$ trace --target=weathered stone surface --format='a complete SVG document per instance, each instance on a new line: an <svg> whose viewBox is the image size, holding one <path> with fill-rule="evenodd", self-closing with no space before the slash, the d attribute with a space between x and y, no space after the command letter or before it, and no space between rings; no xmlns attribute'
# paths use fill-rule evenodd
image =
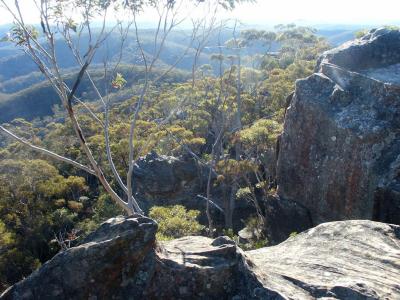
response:
<svg viewBox="0 0 400 300"><path fill-rule="evenodd" d="M335 220L356 219L369 219L392 223L400 224L400 82L399 78L400 50L400 32L395 30L382 29L373 31L361 39L346 44L323 55L317 67L318 72L303 80L296 81L296 90L285 118L284 132L281 137L277 169L278 193L281 198L298 202L309 209L314 224Z"/></svg>
<svg viewBox="0 0 400 300"><path fill-rule="evenodd" d="M190 299L228 299L242 294L244 298L249 300L247 286L257 285L257 279L248 271L244 254L233 241L226 237L220 237L214 240L204 237L187 237L156 245L155 238L156 224L150 219L138 216L126 218L120 217L108 221L84 240L82 245L70 249L57 255L26 279L11 287L1 295L0 299Z"/></svg>
<svg viewBox="0 0 400 300"><path fill-rule="evenodd" d="M162 243L158 255L160 262L157 266L156 274L150 286L149 296L154 299L228 299L242 292L240 285L241 277L239 273L239 265L241 265L243 260L243 255L232 240L226 239L213 240L205 237L195 236L191 236L164 243Z"/></svg>
<svg viewBox="0 0 400 300"><path fill-rule="evenodd" d="M313 299L317 298L330 299L400 299L400 230L399 226L363 220L325 223L291 238L277 246L247 252L246 254L255 265L254 272L267 290L273 290L286 299Z"/></svg>
<svg viewBox="0 0 400 300"><path fill-rule="evenodd" d="M208 173L206 169L199 164L191 157L176 157L159 155L155 152L151 152L147 156L137 159L134 169L133 185L139 201L146 212L153 206L182 205L190 209L197 209L204 213L207 202L196 195L205 194ZM219 215L217 211L213 211L214 217L218 220ZM203 221L206 222L205 216L202 216Z"/></svg>
<svg viewBox="0 0 400 300"><path fill-rule="evenodd" d="M151 152L146 156L138 160L135 165L134 172L135 180L134 182L139 193L146 197L157 198L176 198L175 195L184 191L186 185L194 180L201 181L202 177L198 174L203 170L198 165L194 159L188 158L184 160L182 159L170 156L159 155L155 152ZM199 181L197 185L202 184Z"/></svg>
<svg viewBox="0 0 400 300"><path fill-rule="evenodd" d="M400 44L400 36L398 31L384 28L374 29L360 39L348 42L338 47L323 54L319 59L319 66L323 64L330 63L354 72L364 71L370 69L377 69L397 64L400 62L400 54L399 50Z"/></svg>
<svg viewBox="0 0 400 300"><path fill-rule="evenodd" d="M206 200L205 196L207 188L208 174L208 168L200 164L192 156L176 157L159 155L155 152L152 152L147 155L137 160L134 168L133 185L137 194L136 196L140 202L142 208L146 211L153 206L182 205L189 209L193 209L200 210L201 214L199 220L204 225L208 224L207 218L205 213L206 205ZM243 227L243 220L254 214L254 209L250 203L242 199L235 202L236 206L233 215L233 226L236 231ZM224 209L225 205L229 200L229 186L227 191L217 188L212 184L211 194L213 202L219 207ZM224 214L218 209L211 205L211 212L215 226L224 227ZM204 195L200 198L198 195ZM215 176L211 179L214 180Z"/></svg>
<svg viewBox="0 0 400 300"><path fill-rule="evenodd" d="M244 252L228 237L220 237L214 240L206 237L186 237L156 245L154 241L156 224L147 218L137 216L125 219L121 217L110 220L78 246L56 256L26 279L7 290L0 299L187 299L316 299L400 299L400 227L371 221L345 221L322 224L298 235L277 246Z"/></svg>
<svg viewBox="0 0 400 300"><path fill-rule="evenodd" d="M145 262L147 257L152 253L155 246L155 233L157 229L156 223L151 219L139 216L127 218L118 217L105 222L98 230L93 233L79 246L71 248L57 255L32 274L26 279L9 288L0 298L5 299L108 299L114 298L121 299L127 299L137 293L136 289L141 289L140 268Z"/></svg>

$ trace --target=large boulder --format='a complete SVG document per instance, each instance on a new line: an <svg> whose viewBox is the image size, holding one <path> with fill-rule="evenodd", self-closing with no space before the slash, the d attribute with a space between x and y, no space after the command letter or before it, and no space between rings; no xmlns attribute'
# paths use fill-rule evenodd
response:
<svg viewBox="0 0 400 300"><path fill-rule="evenodd" d="M399 30L380 29L372 31L364 37L327 52L319 60L316 73L307 78L296 82L296 89L285 117L284 131L280 139L280 146L277 167L278 194L282 198L299 203L309 209L314 224L335 220L356 219L369 219L392 223L400 224L400 34Z"/></svg>
<svg viewBox="0 0 400 300"><path fill-rule="evenodd" d="M18 300L31 299L149 299L226 299L242 294L245 300L249 294L247 286L257 286L258 282L250 272L243 252L228 237L220 237L214 240L204 237L187 237L168 242L156 244L155 239L157 224L150 219L139 216L119 217L107 221L96 231L87 237L80 245L61 252L24 280L11 287L0 296L2 300L14 299Z"/></svg>
<svg viewBox="0 0 400 300"><path fill-rule="evenodd" d="M135 288L141 288L141 277L140 268L150 258L155 246L155 234L158 226L154 221L148 218L138 216L129 218L119 217L110 220L101 225L99 229L87 237L80 246L74 247L58 254L27 278L8 289L0 298L6 299L110 299L114 297L120 299L129 299L130 295L135 295Z"/></svg>
<svg viewBox="0 0 400 300"><path fill-rule="evenodd" d="M199 210L201 213L198 221L204 225L208 224L206 213L206 202L205 198L198 195L205 195L208 177L208 169L199 163L192 157L188 156L176 157L172 156L160 155L154 151L139 159L135 163L133 173L133 186L141 207L147 212L154 206L182 205L189 209ZM214 221L218 224L223 224L223 215L219 210L212 207L211 211ZM213 197L219 206L223 206L219 197Z"/></svg>
<svg viewBox="0 0 400 300"><path fill-rule="evenodd" d="M189 209L195 209L201 212L199 220L204 225L209 224L205 213L207 201L205 197L208 183L209 168L189 155L177 157L160 155L153 151L145 156L140 158L135 162L133 178L133 186L135 190L136 196L142 207L146 212L153 206L182 205ZM214 183L216 178L216 174L212 174L211 197L216 206L211 205L211 214L215 225L220 228L224 228L224 214L220 208L224 209L228 201L229 203L230 186L225 191L220 187L215 187ZM247 200L241 199L235 202L235 209L233 213L233 226L236 231L243 227L243 220L245 220L255 213L254 207Z"/></svg>
<svg viewBox="0 0 400 300"><path fill-rule="evenodd" d="M157 255L160 263L156 265L155 275L149 285L149 289L146 292L146 297L152 299L231 299L236 296L239 299L249 299L251 292L248 287L254 285L258 285L257 280L253 279L245 259L244 253L237 247L233 241L226 237L221 237L214 240L206 237L196 236L189 236L161 244Z"/></svg>
<svg viewBox="0 0 400 300"><path fill-rule="evenodd" d="M359 299L400 299L400 227L366 220L356 220L325 223L291 238L277 246L251 251L246 253L254 265L253 271L260 280L267 291L273 290L285 299L346 299L350 300Z"/></svg>
<svg viewBox="0 0 400 300"><path fill-rule="evenodd" d="M143 157L138 159L134 166L134 179L133 184L139 194L143 195L143 198L151 199L152 201L160 199L174 199L186 193L185 188L190 184L195 190L199 190L204 180L201 174L207 172L194 159L189 157L183 158L178 158L170 156L159 155L154 151Z"/></svg>
<svg viewBox="0 0 400 300"><path fill-rule="evenodd" d="M1 295L0 299L131 299L313 299L400 299L400 227L371 221L349 221L326 223L298 235L277 246L244 252L227 237L212 239L204 237L188 237L156 244L155 239L156 224L148 218L135 216L127 218L119 217L108 221L86 239L81 245L60 253L27 278L8 289Z"/></svg>

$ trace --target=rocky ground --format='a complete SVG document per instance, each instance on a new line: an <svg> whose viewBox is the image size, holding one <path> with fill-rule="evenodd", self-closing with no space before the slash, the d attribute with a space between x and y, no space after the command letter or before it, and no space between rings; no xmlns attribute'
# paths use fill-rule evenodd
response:
<svg viewBox="0 0 400 300"><path fill-rule="evenodd" d="M277 246L246 252L257 268L255 273L263 277L264 287L274 290L287 299L313 299L317 298L348 299L398 299L400 295L400 227L376 222L359 220L324 223L284 242Z"/></svg>
<svg viewBox="0 0 400 300"><path fill-rule="evenodd" d="M140 217L118 217L105 223L79 246L60 253L29 277L10 288L0 298L5 299L233 299L313 299L317 298L332 299L400 299L400 226L368 221L345 221L325 223L291 238L277 246L244 252L228 237L220 237L214 240L204 237L187 237L159 244L155 244L155 233L157 226L151 219Z"/></svg>

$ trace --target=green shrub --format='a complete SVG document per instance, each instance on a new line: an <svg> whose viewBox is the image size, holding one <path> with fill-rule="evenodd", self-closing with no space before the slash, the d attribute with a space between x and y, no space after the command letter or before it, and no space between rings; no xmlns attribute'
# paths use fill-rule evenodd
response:
<svg viewBox="0 0 400 300"><path fill-rule="evenodd" d="M248 243L244 244L240 244L239 246L243 249L247 251L250 250L254 250L262 248L267 246L268 244L268 240L264 238L264 239L257 240L253 240Z"/></svg>
<svg viewBox="0 0 400 300"><path fill-rule="evenodd" d="M205 227L198 223L197 219L200 213L199 211L195 210L186 210L185 206L180 205L170 206L164 207L158 206L152 207L148 215L153 219L158 222L159 227L157 235L157 240L169 240L185 236L192 235L199 235L204 228Z"/></svg>
<svg viewBox="0 0 400 300"><path fill-rule="evenodd" d="M58 199L57 201L56 199L54 203L56 207L60 208L65 206L66 204L66 203L65 199Z"/></svg>
<svg viewBox="0 0 400 300"><path fill-rule="evenodd" d="M83 204L76 201L68 201L68 208L77 213L79 213L83 208Z"/></svg>
<svg viewBox="0 0 400 300"><path fill-rule="evenodd" d="M227 236L233 240L239 247L246 251L251 250L253 250L265 247L268 245L268 240L265 238L253 239L246 243L241 243L240 240L239 236L234 233L232 229L224 229L223 231L223 235Z"/></svg>
<svg viewBox="0 0 400 300"><path fill-rule="evenodd" d="M102 193L94 204L93 208L94 212L92 219L99 225L103 222L110 218L112 218L119 215L123 215L124 211L114 202L108 194L104 193Z"/></svg>

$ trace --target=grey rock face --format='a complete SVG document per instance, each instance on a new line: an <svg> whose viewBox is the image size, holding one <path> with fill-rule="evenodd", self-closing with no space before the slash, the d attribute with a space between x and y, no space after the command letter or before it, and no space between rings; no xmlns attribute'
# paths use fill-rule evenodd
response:
<svg viewBox="0 0 400 300"><path fill-rule="evenodd" d="M377 69L397 64L400 62L400 54L399 50L400 44L400 36L398 31L384 28L370 30L370 32L361 38L354 41L347 42L341 46L327 52L322 55L319 60L319 66L328 63L341 67L354 72L364 71L370 69ZM316 70L318 72L318 66Z"/></svg>
<svg viewBox="0 0 400 300"><path fill-rule="evenodd" d="M155 233L158 225L152 220L144 217L137 216L128 218L119 217L108 220L98 230L93 233L79 246L71 248L57 255L24 280L11 287L0 296L1 299L108 299L116 298L123 299L129 299L130 295L137 293L132 287L139 289L143 288L140 279L140 267L145 265L155 246Z"/></svg>
<svg viewBox="0 0 400 300"><path fill-rule="evenodd" d="M196 160L188 156L179 158L170 156L158 155L155 151L136 161L133 179L133 184L142 208L146 211L153 206L182 205L189 209L195 209L201 212L199 219L202 224L208 224L207 218L205 213L206 205L206 198L197 195L205 195L207 189L208 173L208 168L196 162ZM254 213L254 209L251 204L244 200L238 200L236 203L236 208L233 215L233 225L235 229L239 229L243 227L242 220L246 219ZM213 202L223 210L230 190L224 191L220 188L215 188L212 183L211 193ZM214 221L214 225L223 227L224 223L224 217L223 212L211 205L211 213ZM215 175L211 180L215 180Z"/></svg>
<svg viewBox="0 0 400 300"><path fill-rule="evenodd" d="M317 298L330 299L400 299L400 227L398 226L364 220L357 221L344 221L325 223L291 238L277 246L251 251L246 253L255 266L253 271L262 282L264 287L268 290L273 290L286 299L313 299Z"/></svg>
<svg viewBox="0 0 400 300"><path fill-rule="evenodd" d="M7 290L0 299L187 299L316 299L400 299L400 227L371 221L345 221L322 224L298 235L277 246L244 252L228 237L220 237L214 240L204 237L186 237L156 245L154 241L156 224L147 218L136 217L110 219L80 245L56 256L26 279Z"/></svg>
<svg viewBox="0 0 400 300"><path fill-rule="evenodd" d="M155 152L148 153L148 155L137 160L134 168L133 185L137 193L137 197L141 203L141 205L146 211L154 205L163 206L180 204L185 206L190 209L197 209L204 212L207 203L196 195L203 194L206 189L207 176L208 174L207 170L196 162L193 158L189 157L178 158L170 156L159 155Z"/></svg>
<svg viewBox="0 0 400 300"><path fill-rule="evenodd" d="M158 254L161 264L157 266L157 275L151 285L149 295L154 299L229 299L242 292L244 286L242 282L241 273L239 273L239 268L244 262L243 252L237 247L233 241L225 238L225 240L213 240L205 237L195 236L190 236L161 244L161 250Z"/></svg>
<svg viewBox="0 0 400 300"><path fill-rule="evenodd" d="M137 161L134 168L135 184L139 184L137 188L140 193L153 198L157 197L167 197L181 192L187 184L194 180L199 179L198 173L202 171L200 166L198 166L195 160L189 158L185 160L169 156L158 155L155 151L151 153Z"/></svg>
<svg viewBox="0 0 400 300"><path fill-rule="evenodd" d="M314 224L335 220L356 219L370 219L391 223L400 224L400 82L399 78L400 52L400 32L395 30L380 29L372 31L361 39L347 43L340 47L327 52L320 58L316 73L305 79L297 81L295 93L286 114L284 131L281 137L277 169L278 193L280 197L300 203L309 210Z"/></svg>

